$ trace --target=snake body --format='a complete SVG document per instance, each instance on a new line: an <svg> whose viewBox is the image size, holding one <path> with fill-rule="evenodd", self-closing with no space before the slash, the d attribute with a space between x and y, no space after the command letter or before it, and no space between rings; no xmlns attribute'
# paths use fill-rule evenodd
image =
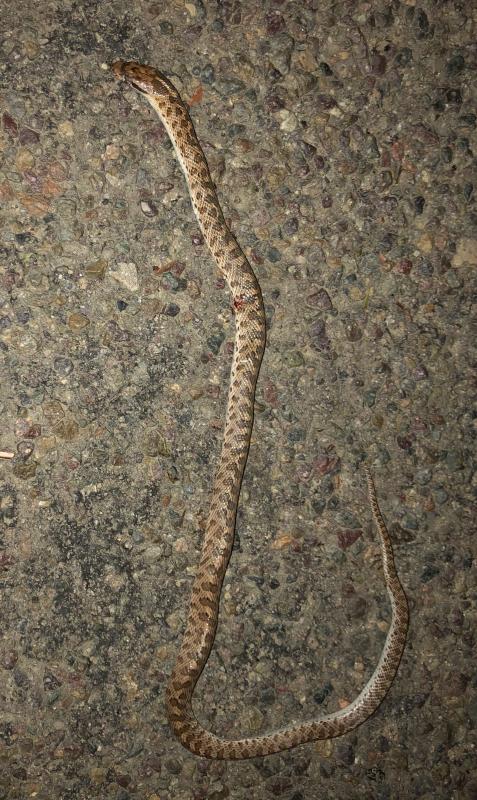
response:
<svg viewBox="0 0 477 800"><path fill-rule="evenodd" d="M408 623L407 601L396 571L390 538L378 506L375 489L369 470L365 467L370 504L380 539L385 580L392 609L392 618L380 659L370 679L356 698L342 710L261 735L231 740L219 737L205 729L195 717L192 707L194 689L211 652L217 628L221 590L234 539L235 521L242 478L247 458L252 428L255 388L266 339L264 310L260 287L248 261L228 227L219 203L206 160L186 107L172 83L156 69L133 62L118 61L112 67L114 74L144 95L163 122L185 176L193 208L206 243L232 294L235 311L236 334L221 455L213 489L200 559L192 589L186 629L167 689L166 705L170 725L182 744L198 756L221 759L241 759L266 755L294 747L302 743L342 735L365 721L379 706L393 682L404 648Z"/></svg>

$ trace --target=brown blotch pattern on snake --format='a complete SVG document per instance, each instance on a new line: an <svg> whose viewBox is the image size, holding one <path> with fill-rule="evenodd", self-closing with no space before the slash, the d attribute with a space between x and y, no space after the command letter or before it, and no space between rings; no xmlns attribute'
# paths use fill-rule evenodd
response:
<svg viewBox="0 0 477 800"><path fill-rule="evenodd" d="M234 298L242 298L235 304L236 336L221 456L213 488L201 555L191 595L187 626L167 690L166 704L170 725L181 742L195 754L216 759L241 759L271 754L309 741L340 736L364 722L378 708L393 682L404 648L408 624L408 606L394 563L391 541L378 505L375 489L369 470L365 468L370 505L380 538L384 575L392 610L390 626L380 659L372 675L358 696L346 707L336 712L257 736L230 740L215 735L202 727L192 711L193 692L211 651L217 626L220 594L233 543L238 499L252 431L255 388L265 344L265 319L261 291L250 264L227 226L211 179L207 163L185 105L171 82L155 68L133 62L118 61L112 67L114 74L142 93L160 117L172 142L186 179L193 207L204 238Z"/></svg>

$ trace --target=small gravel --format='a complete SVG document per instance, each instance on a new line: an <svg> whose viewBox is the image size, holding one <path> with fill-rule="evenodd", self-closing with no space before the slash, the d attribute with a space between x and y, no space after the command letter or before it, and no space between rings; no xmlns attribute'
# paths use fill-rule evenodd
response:
<svg viewBox="0 0 477 800"><path fill-rule="evenodd" d="M477 55L472 4L359 3L277 0L68 3L24 1L3 6L0 69L0 415L0 578L3 636L0 652L0 800L167 800L313 800L326 797L344 800L473 800L477 796L475 642L474 420L472 414L475 356L470 326L477 260L475 185ZM120 57L150 62L171 77L190 107L225 213L260 280L266 308L268 341L256 397L254 429L231 562L224 583L217 641L196 697L196 711L205 724L226 736L254 733L342 708L358 694L379 659L390 615L360 463L370 462L412 613L408 644L392 690L372 719L346 737L243 763L216 763L193 757L173 739L164 712L165 689L181 637L221 440L234 333L232 301L197 228L182 175L163 127L142 98L114 81L106 66Z"/></svg>

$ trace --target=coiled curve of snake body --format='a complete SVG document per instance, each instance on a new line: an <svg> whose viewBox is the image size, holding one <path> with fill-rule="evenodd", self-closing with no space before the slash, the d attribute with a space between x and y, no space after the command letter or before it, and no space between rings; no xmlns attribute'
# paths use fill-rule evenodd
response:
<svg viewBox="0 0 477 800"><path fill-rule="evenodd" d="M236 320L236 335L221 456L213 489L200 560L192 590L187 626L167 690L167 711L170 725L182 744L195 754L209 758L226 759L241 759L271 754L314 740L331 738L344 734L364 722L379 706L393 682L405 644L408 621L407 601L395 568L390 538L379 509L371 475L365 466L370 505L380 538L385 581L392 608L391 623L380 659L370 679L356 698L342 710L261 735L231 740L219 737L205 729L195 717L192 707L193 692L211 651L217 627L221 589L233 543L238 500L251 437L255 388L265 344L265 319L260 288L248 261L226 224L204 155L186 107L172 83L154 68L133 62L118 61L112 67L114 74L144 95L163 122L185 176L195 214L208 247L232 294Z"/></svg>

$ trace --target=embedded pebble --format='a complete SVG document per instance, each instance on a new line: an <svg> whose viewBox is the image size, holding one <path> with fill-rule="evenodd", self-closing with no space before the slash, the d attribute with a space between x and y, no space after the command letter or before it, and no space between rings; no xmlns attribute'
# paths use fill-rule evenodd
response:
<svg viewBox="0 0 477 800"><path fill-rule="evenodd" d="M139 286L138 273L136 265L131 262L119 262L110 272L111 277L118 283L130 292L134 292L138 290Z"/></svg>
<svg viewBox="0 0 477 800"><path fill-rule="evenodd" d="M57 357L54 361L54 367L55 371L62 375L66 376L70 374L74 369L74 365L71 359L63 357Z"/></svg>
<svg viewBox="0 0 477 800"><path fill-rule="evenodd" d="M16 463L13 468L13 474L18 478L23 481L32 478L36 475L38 464L32 460L27 463Z"/></svg>
<svg viewBox="0 0 477 800"><path fill-rule="evenodd" d="M89 264L86 268L85 273L88 277L95 278L102 278L108 265L107 261L104 259L99 259Z"/></svg>
<svg viewBox="0 0 477 800"><path fill-rule="evenodd" d="M75 331L79 331L87 327L91 323L87 316L81 313L75 312L69 316L68 321L68 325L71 330Z"/></svg>
<svg viewBox="0 0 477 800"><path fill-rule="evenodd" d="M454 267L472 266L477 264L477 239L467 238L462 238L458 243L456 251L452 259L452 263Z"/></svg>
<svg viewBox="0 0 477 800"><path fill-rule="evenodd" d="M158 432L154 432L148 435L145 441L144 450L145 453L150 456L159 456L171 457L171 450L170 445L162 435Z"/></svg>
<svg viewBox="0 0 477 800"><path fill-rule="evenodd" d="M158 213L156 205L150 201L141 201L140 206L142 211L144 215L148 217L152 217L157 216Z"/></svg>

